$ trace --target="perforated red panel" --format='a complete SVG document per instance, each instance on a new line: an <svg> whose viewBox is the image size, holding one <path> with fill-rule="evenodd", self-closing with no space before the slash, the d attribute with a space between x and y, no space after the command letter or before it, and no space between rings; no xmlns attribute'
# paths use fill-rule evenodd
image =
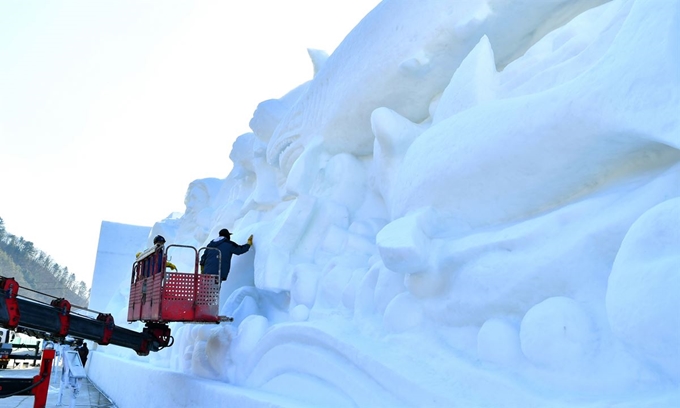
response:
<svg viewBox="0 0 680 408"><path fill-rule="evenodd" d="M218 305L219 298L220 284L218 277L215 275L198 275L199 279L196 300L197 305Z"/></svg>
<svg viewBox="0 0 680 408"><path fill-rule="evenodd" d="M220 285L217 277L213 275L202 275L178 272L166 272L163 297L162 316L163 321L191 321L208 322L217 321L219 294Z"/></svg>
<svg viewBox="0 0 680 408"><path fill-rule="evenodd" d="M195 318L196 321L203 321L205 322L218 321L219 305L219 298L220 284L219 277L215 275L199 275L199 288L197 295Z"/></svg>
<svg viewBox="0 0 680 408"><path fill-rule="evenodd" d="M165 290L164 291L163 300L178 300L194 302L195 286L195 274L181 273L166 272Z"/></svg>
<svg viewBox="0 0 680 408"><path fill-rule="evenodd" d="M165 321L194 321L194 310L195 288L196 283L195 274L166 272L166 278L162 301L162 319Z"/></svg>

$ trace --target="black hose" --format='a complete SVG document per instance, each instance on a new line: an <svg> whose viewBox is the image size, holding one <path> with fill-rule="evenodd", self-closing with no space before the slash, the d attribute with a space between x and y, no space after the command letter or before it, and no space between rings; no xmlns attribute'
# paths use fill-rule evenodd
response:
<svg viewBox="0 0 680 408"><path fill-rule="evenodd" d="M0 395L0 399L14 396L19 395L26 395L25 392L29 391L44 382L47 377L47 375L43 375L38 382L37 382L26 388L22 390L17 391L13 393L5 395Z"/></svg>

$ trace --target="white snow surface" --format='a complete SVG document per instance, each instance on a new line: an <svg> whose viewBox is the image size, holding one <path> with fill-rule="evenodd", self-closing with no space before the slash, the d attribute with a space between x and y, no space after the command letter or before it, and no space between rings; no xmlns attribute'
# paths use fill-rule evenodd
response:
<svg viewBox="0 0 680 408"><path fill-rule="evenodd" d="M332 55L310 50L316 75L280 99L261 102L250 122L253 132L239 136L229 156L235 167L226 179L197 180L188 187L185 214L155 223L145 245L158 233L170 242L201 247L227 227L238 244L254 234L254 248L233 260L229 279L221 289L220 314L234 316L233 324L171 324L175 345L144 358L116 346L97 347L88 366L90 377L123 408L140 407L680 407L680 0L421 0L384 0L359 23ZM125 320L127 275L119 284L123 295L106 299L120 326ZM95 282L104 271L97 262Z"/></svg>
<svg viewBox="0 0 680 408"><path fill-rule="evenodd" d="M131 266L135 259L135 255L140 249L145 247L151 228L149 227L102 221L95 265L95 269L98 273L93 278L88 308L95 310L107 310L108 305L114 297L122 296L118 299L113 304L119 304L129 298L129 282Z"/></svg>

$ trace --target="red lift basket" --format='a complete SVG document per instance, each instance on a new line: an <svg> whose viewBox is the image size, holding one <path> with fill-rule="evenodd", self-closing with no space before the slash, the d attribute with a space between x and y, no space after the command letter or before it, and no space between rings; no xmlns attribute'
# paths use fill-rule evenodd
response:
<svg viewBox="0 0 680 408"><path fill-rule="evenodd" d="M225 320L218 317L220 281L219 275L208 275L200 274L198 268L200 251L191 246L170 244L164 250L163 246L148 249L139 255L133 264L128 312L128 322L140 321L161 323L172 322L211 322L218 323ZM167 251L174 247L184 248L193 250L195 259L193 272L172 272L166 271Z"/></svg>

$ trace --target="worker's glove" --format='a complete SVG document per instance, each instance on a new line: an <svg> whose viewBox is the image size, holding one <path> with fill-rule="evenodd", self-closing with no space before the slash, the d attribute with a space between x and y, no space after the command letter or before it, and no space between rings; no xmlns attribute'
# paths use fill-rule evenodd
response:
<svg viewBox="0 0 680 408"><path fill-rule="evenodd" d="M250 236L247 241L248 245L252 246L253 244L253 235L250 235Z"/></svg>
<svg viewBox="0 0 680 408"><path fill-rule="evenodd" d="M177 269L175 265L170 262L166 262L166 268L170 268L170 269L175 271L176 273L177 271Z"/></svg>
<svg viewBox="0 0 680 408"><path fill-rule="evenodd" d="M204 271L204 265L200 265L200 270L202 274Z"/></svg>

